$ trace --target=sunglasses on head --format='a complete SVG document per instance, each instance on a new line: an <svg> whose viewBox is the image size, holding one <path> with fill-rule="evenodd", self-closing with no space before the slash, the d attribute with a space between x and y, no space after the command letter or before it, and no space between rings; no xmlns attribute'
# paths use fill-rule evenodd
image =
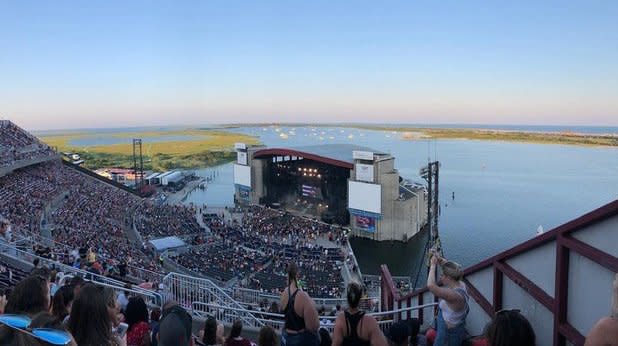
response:
<svg viewBox="0 0 618 346"><path fill-rule="evenodd" d="M29 317L20 315L4 314L0 316L0 323L17 331L22 332L52 345L68 345L71 341L71 336L68 332L60 330L48 328L28 328L32 321Z"/></svg>

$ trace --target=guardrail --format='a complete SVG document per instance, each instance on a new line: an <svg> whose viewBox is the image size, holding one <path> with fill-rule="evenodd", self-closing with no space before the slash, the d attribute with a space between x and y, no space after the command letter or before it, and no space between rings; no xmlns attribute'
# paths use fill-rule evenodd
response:
<svg viewBox="0 0 618 346"><path fill-rule="evenodd" d="M73 276L81 276L84 280L111 287L117 290L127 291L141 296L153 306L161 307L164 304L162 295L154 291L143 289L137 286L130 289L125 288L125 282L70 266L45 258L36 255L13 246L2 244L0 247L0 254L29 264L33 263L34 259L38 259L40 265L44 265L62 272L66 275Z"/></svg>
<svg viewBox="0 0 618 346"><path fill-rule="evenodd" d="M233 323L237 316L246 313L251 313L255 318L255 324L246 324L245 327L259 328L265 325L269 326L276 330L281 330L284 325L285 315L277 313L264 312L224 306L196 301L191 303L191 310L194 316L204 319L213 316L216 320L229 325ZM367 314L376 318L382 331L386 333L393 323L398 321L403 312L409 314L413 311L420 311L430 308L433 310L437 303L428 303L430 304L419 305L391 311L387 311ZM338 316L320 316L320 327L327 329L330 334L334 332L335 321Z"/></svg>
<svg viewBox="0 0 618 346"><path fill-rule="evenodd" d="M241 309L245 308L229 295L218 285L207 279L194 277L177 273L170 273L164 277L163 282L168 292L168 300L172 299L186 308L192 308L192 302L207 302L204 304L214 304L218 306ZM259 323L249 310L245 312L235 315L234 317L242 320L245 325L258 325Z"/></svg>
<svg viewBox="0 0 618 346"><path fill-rule="evenodd" d="M229 291L232 297L240 302L256 306L258 306L266 300L270 305L273 302L279 303L280 299L280 295L246 288L235 287L230 290ZM314 298L312 297L317 307L335 308L338 305L343 306L347 306L347 300L343 298ZM379 297L373 296L374 297L363 298L361 304L362 307L370 310L374 303L379 305Z"/></svg>

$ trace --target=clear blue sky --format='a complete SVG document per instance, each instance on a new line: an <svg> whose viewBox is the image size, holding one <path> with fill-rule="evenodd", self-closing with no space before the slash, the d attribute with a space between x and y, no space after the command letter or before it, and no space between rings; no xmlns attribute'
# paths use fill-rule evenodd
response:
<svg viewBox="0 0 618 346"><path fill-rule="evenodd" d="M618 1L341 1L7 1L0 1L0 117L8 118L29 129L66 128L277 121L346 121L375 122L618 125Z"/></svg>

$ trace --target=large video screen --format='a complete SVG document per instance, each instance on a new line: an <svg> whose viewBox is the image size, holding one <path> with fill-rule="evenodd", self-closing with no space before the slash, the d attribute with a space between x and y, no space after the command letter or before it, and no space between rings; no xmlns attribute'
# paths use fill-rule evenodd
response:
<svg viewBox="0 0 618 346"><path fill-rule="evenodd" d="M320 198L319 188L316 186L302 184L302 196L305 197L316 198Z"/></svg>
<svg viewBox="0 0 618 346"><path fill-rule="evenodd" d="M381 214L381 185L353 181L349 181L348 186L348 208L379 214Z"/></svg>
<svg viewBox="0 0 618 346"><path fill-rule="evenodd" d="M247 166L235 164L234 167L234 184L243 185L241 186L251 187L251 170L250 166Z"/></svg>

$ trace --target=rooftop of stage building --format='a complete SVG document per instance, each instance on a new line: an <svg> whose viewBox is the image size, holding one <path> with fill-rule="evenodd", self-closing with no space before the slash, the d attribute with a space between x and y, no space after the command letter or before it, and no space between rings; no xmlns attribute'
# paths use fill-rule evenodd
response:
<svg viewBox="0 0 618 346"><path fill-rule="evenodd" d="M382 156L386 156L391 154L370 148L362 146L350 144L325 144L323 145L304 146L285 148L266 148L258 150L254 155L255 158L274 156L291 156L302 157L308 159L349 169L353 168L354 161L353 156L353 151L358 151L371 152L375 155Z"/></svg>

